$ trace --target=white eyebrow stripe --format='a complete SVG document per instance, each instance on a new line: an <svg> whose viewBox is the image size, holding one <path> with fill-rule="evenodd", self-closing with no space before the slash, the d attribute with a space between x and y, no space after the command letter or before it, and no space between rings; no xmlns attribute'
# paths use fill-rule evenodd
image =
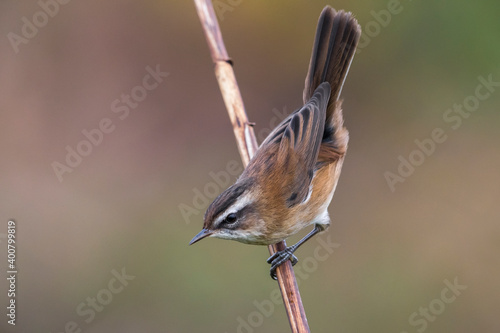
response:
<svg viewBox="0 0 500 333"><path fill-rule="evenodd" d="M254 202L254 200L253 196L251 192L247 192L245 195L241 196L230 206L222 213L219 216L215 221L214 226L218 227L220 223L224 220L227 215L231 213L236 213L242 209L243 208Z"/></svg>

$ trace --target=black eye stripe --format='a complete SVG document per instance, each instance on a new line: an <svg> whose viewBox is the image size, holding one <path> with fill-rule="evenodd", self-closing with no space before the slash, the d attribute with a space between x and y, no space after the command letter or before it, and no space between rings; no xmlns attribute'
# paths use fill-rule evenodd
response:
<svg viewBox="0 0 500 333"><path fill-rule="evenodd" d="M233 229L240 228L242 223L243 222L245 217L255 212L255 206L252 204L248 204L248 205L240 209L239 211L231 213L224 217L224 219L219 223L218 228L231 229Z"/></svg>

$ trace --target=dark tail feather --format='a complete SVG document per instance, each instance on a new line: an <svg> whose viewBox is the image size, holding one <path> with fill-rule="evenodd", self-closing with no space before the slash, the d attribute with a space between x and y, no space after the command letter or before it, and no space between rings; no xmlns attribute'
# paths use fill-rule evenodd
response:
<svg viewBox="0 0 500 333"><path fill-rule="evenodd" d="M318 24L308 73L305 82L305 87L303 95L304 104L310 99L316 89L321 83L326 81L330 83L332 89L329 102L327 109L326 122L328 125L332 121L333 113L353 57L361 34L361 28L351 13L347 13L343 11L336 12L333 8L326 6L321 13Z"/></svg>

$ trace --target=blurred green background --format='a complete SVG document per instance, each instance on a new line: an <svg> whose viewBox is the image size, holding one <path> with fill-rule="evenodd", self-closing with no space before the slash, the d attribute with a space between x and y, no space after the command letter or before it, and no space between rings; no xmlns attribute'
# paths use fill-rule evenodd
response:
<svg viewBox="0 0 500 333"><path fill-rule="evenodd" d="M290 331L283 306L274 304L276 284L268 277L267 248L209 239L188 248L188 241L201 229L203 213L211 200L222 191L227 163L241 165L232 131L213 72L213 65L192 1L73 1L66 3L4 0L0 1L0 153L0 276L1 332L283 332ZM344 112L351 139L340 182L330 208L333 224L329 230L299 249L300 290L312 332L499 332L500 218L499 136L500 68L500 3L493 1L336 1L328 4L354 13L365 33L343 90ZM266 1L225 0L215 1L226 47L235 64L235 71L250 120L256 122L256 132L261 140L277 120L301 105L302 91L317 21L325 1ZM17 221L17 326L7 324L7 220ZM65 163L68 146L88 154L57 178L53 162ZM95 130L104 118L113 129L88 148L83 131ZM169 73L149 92L141 88L148 67ZM119 99L133 92L141 101L129 107ZM430 142L434 130L441 131L440 142ZM334 242L329 252L319 245ZM218 186L212 175L222 177Z"/></svg>

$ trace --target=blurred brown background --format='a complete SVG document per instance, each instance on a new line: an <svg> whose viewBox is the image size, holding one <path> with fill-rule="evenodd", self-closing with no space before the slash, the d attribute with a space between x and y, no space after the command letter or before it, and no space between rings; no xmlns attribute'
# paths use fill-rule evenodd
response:
<svg viewBox="0 0 500 333"><path fill-rule="evenodd" d="M192 1L26 1L4 0L0 1L0 153L0 277L0 332L288 332L289 327L283 307L272 302L276 284L268 277L267 248L211 239L188 248L188 241L200 230L205 207L223 188L228 162L241 165L231 128L213 72L213 66ZM499 332L499 177L500 27L498 2L381 0L352 2L339 0L329 5L354 12L365 32L343 91L345 117L351 138L343 173L330 209L333 224L329 231L298 250L302 297L312 332ZM250 120L257 123L256 132L261 140L283 112L288 114L301 105L302 90L317 20L325 1L265 1L215 0L226 46L235 63L235 70ZM16 327L7 324L7 220L17 221ZM73 168L67 165L68 148L87 155L73 158ZM147 70L163 72L156 83ZM327 249L318 246L330 242L336 245ZM84 133L94 133L92 145ZM107 133L95 131L103 123ZM431 139L437 128L439 142Z"/></svg>

